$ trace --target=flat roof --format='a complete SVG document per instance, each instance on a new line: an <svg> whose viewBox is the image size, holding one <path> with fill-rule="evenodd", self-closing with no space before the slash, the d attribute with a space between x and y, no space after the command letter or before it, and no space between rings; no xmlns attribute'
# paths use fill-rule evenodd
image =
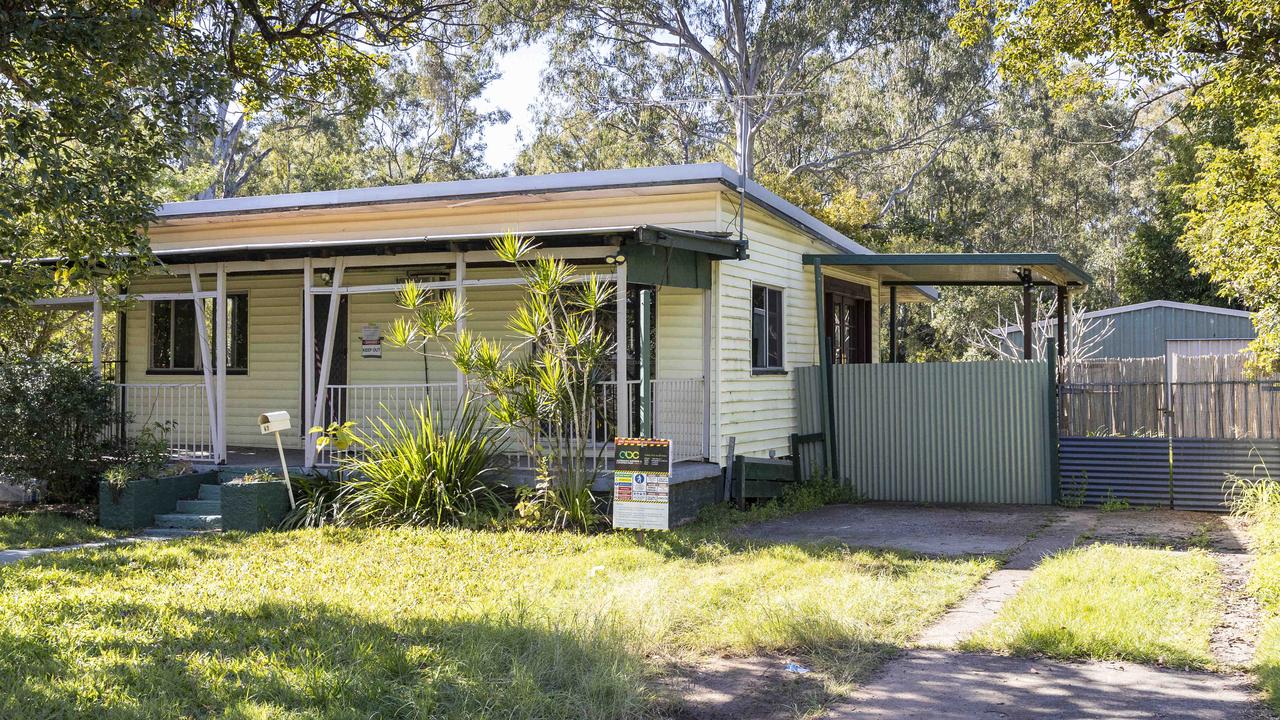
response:
<svg viewBox="0 0 1280 720"><path fill-rule="evenodd" d="M1057 253L922 253L918 254L833 255L806 254L803 262L808 265L852 266L874 269L880 273L882 285L891 286L986 286L1001 285L1022 286L1018 274L1022 269L1030 270L1033 284L1066 287L1072 289L1082 289L1093 283L1093 277Z"/></svg>
<svg viewBox="0 0 1280 720"><path fill-rule="evenodd" d="M718 162L521 176L509 176L452 181L233 198L166 203L158 209L157 218L160 222L188 219L348 207L441 201L478 201L485 198L532 196L562 193L713 184L735 190L740 184L739 172ZM866 254L872 252L754 181L747 181L744 191L748 200L817 239L839 250L855 254Z"/></svg>

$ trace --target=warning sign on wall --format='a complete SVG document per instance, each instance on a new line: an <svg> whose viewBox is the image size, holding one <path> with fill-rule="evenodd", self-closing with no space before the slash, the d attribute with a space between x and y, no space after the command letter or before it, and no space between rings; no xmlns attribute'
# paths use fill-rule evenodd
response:
<svg viewBox="0 0 1280 720"><path fill-rule="evenodd" d="M382 337L379 325L371 323L363 326L361 333L361 358L382 358Z"/></svg>
<svg viewBox="0 0 1280 720"><path fill-rule="evenodd" d="M669 530L669 488L672 469L671 443L668 439L616 438L615 443L613 522L615 528L652 529Z"/></svg>

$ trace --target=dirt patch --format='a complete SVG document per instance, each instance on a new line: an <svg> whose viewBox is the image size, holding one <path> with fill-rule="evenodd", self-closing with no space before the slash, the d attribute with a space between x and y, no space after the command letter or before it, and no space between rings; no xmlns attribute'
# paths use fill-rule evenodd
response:
<svg viewBox="0 0 1280 720"><path fill-rule="evenodd" d="M787 720L813 715L828 698L824 678L816 672L800 673L787 671L787 663L798 662L791 658L778 656L709 658L694 665L675 666L659 683L659 690L666 700L663 716L677 720L736 720L742 718L769 720Z"/></svg>
<svg viewBox="0 0 1280 720"><path fill-rule="evenodd" d="M838 542L854 547L894 549L940 556L952 556L1008 553L1023 545L1027 538L1045 527L1062 511L1057 508L1042 506L928 506L886 503L868 503L857 505L835 505L751 526L739 532L743 537L778 542Z"/></svg>
<svg viewBox="0 0 1280 720"><path fill-rule="evenodd" d="M1243 519L1237 517L1209 513L1160 509L1132 509L1113 511L1098 511L1094 529L1083 540L1102 543L1123 544L1181 550L1202 549L1220 553L1240 554L1246 551L1247 535Z"/></svg>
<svg viewBox="0 0 1280 720"><path fill-rule="evenodd" d="M1229 667L1243 667L1252 663L1256 650L1261 619L1261 609L1257 600L1247 588L1253 560L1248 556L1239 554L1214 553L1220 570L1222 584L1220 598L1222 617L1220 623L1214 630L1211 639L1211 652L1217 662Z"/></svg>

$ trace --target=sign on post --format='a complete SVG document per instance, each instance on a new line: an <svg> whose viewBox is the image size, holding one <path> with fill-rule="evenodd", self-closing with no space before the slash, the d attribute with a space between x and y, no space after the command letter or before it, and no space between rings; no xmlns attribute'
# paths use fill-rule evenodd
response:
<svg viewBox="0 0 1280 720"><path fill-rule="evenodd" d="M672 468L671 441L666 439L630 438L615 438L615 451L613 523L614 528L652 529L669 530L669 487Z"/></svg>

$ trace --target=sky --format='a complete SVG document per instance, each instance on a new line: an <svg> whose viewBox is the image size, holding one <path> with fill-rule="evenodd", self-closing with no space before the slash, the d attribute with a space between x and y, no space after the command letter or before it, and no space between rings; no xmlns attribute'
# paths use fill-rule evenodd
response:
<svg viewBox="0 0 1280 720"><path fill-rule="evenodd" d="M501 56L496 63L502 76L488 86L481 100L480 110L503 109L511 115L507 123L488 127L483 135L487 146L484 159L495 169L505 169L515 159L521 145L517 135L522 128L525 132L526 143L532 117L530 106L537 97L540 73L547 64L549 51L545 43L537 43Z"/></svg>

